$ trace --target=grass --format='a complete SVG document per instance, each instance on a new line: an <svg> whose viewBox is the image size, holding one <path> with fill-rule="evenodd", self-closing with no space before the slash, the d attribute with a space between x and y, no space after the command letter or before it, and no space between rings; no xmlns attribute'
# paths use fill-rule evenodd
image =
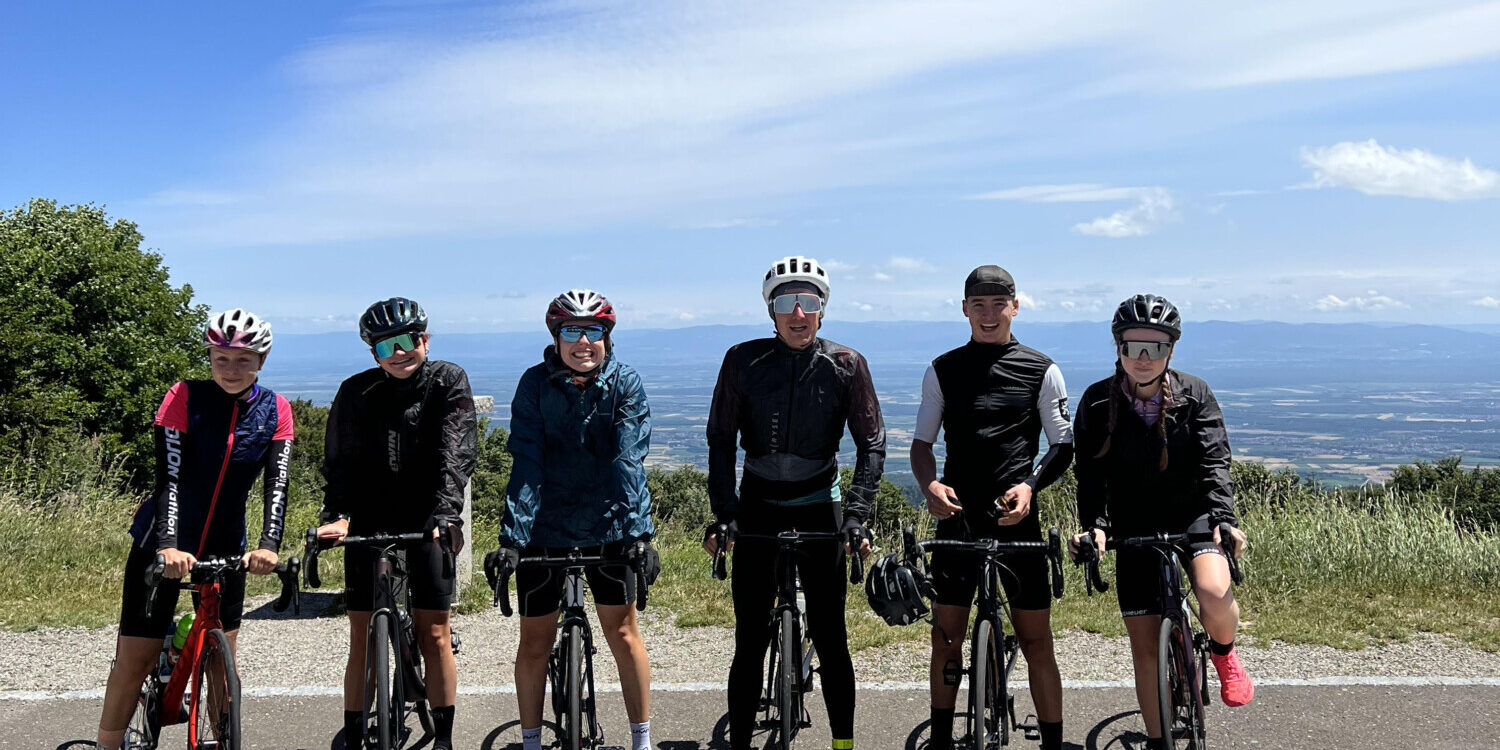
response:
<svg viewBox="0 0 1500 750"><path fill-rule="evenodd" d="M1251 542L1245 565L1248 581L1236 591L1243 609L1243 633L1251 639L1359 648L1429 632L1450 635L1476 648L1500 651L1500 532L1462 528L1433 498L1386 493L1364 496L1326 492L1291 481L1247 484L1236 498ZM64 626L100 627L118 620L122 565L131 544L125 530L139 500L96 443L79 438L65 458L47 462L30 453L0 466L0 627L11 630ZM712 580L698 530L663 521L658 542L664 572L652 592L651 609L682 627L733 626L729 583ZM1124 634L1113 594L1085 596L1080 571L1068 565L1066 597L1054 605L1054 627L1114 635ZM850 588L847 622L853 650L929 638L926 626L888 627L867 609L862 590ZM480 517L469 539L474 546L475 576L455 605L460 613L488 610L491 599L479 568L496 535L495 521ZM308 486L294 486L283 555L301 554L303 530L316 522L315 493ZM1069 534L1071 487L1065 481L1040 500L1045 524L1059 524ZM320 566L327 589L337 589L342 579L342 554L328 554ZM258 576L251 581L250 594L273 593L276 579ZM249 528L260 529L258 492L251 495ZM1111 559L1106 560L1104 574L1112 581Z"/></svg>

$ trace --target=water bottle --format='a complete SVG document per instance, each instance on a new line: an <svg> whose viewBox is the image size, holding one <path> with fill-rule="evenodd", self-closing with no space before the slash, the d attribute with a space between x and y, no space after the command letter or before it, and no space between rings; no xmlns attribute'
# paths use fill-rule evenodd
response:
<svg viewBox="0 0 1500 750"><path fill-rule="evenodd" d="M193 625L195 612L189 612L177 621L175 630L167 656L167 666L168 672L175 666L187 641L188 636Z"/></svg>

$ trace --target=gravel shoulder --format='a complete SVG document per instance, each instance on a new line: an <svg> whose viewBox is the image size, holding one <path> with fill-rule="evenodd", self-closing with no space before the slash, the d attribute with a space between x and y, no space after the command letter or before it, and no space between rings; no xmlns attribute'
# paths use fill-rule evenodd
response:
<svg viewBox="0 0 1500 750"><path fill-rule="evenodd" d="M1264 647L1244 646L1241 656L1253 676L1265 679L1304 679L1339 676L1500 678L1500 654L1472 649L1444 636L1422 635L1407 641L1358 650L1274 643ZM348 641L347 622L343 617L280 616L270 611L268 598L250 602L239 644L239 666L244 686L340 686ZM110 666L117 631L114 626L96 629L47 629L23 633L0 632L0 651L9 657L0 662L0 690L64 691L102 689ZM714 627L678 628L656 613L648 612L642 618L643 637L651 656L653 682L722 682L733 651L732 630ZM494 686L511 684L518 624L493 610L454 618L462 641L458 673L462 685ZM1070 630L1057 635L1055 648L1064 680L1127 680L1132 678L1126 640ZM862 651L855 655L856 673L861 681L922 681L928 674L926 640ZM327 601L326 595L304 595L304 613L316 611ZM606 649L601 642L601 682L613 682Z"/></svg>

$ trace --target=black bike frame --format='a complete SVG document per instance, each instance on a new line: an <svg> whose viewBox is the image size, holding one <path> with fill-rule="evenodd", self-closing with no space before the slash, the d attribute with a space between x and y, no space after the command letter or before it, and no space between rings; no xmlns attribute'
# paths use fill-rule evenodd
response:
<svg viewBox="0 0 1500 750"><path fill-rule="evenodd" d="M978 583L976 598L977 611L974 629L977 635L980 622L988 621L995 634L1003 664L1001 685L1009 685L1019 641L1006 625L1012 622L1009 605L1000 582L1002 572L1015 575L1004 562L1005 557L1020 555L1044 555L1049 561L1052 594L1054 599L1061 599L1064 583L1061 565L1061 532L1055 528L1049 529L1049 541L1002 541L991 539L976 541L950 540L930 540L918 542L910 528L903 530L903 542L906 564L915 564L917 558L936 549L944 549L980 557L982 573ZM1002 728L1001 744L1007 744L1009 730L1037 731L1037 724L1020 724L1015 717L1013 698L1007 692L1003 697L1004 711L1001 721L1009 724ZM970 716L971 736L982 720L981 716ZM985 742L980 737L970 736L978 749ZM987 655L971 653L971 664ZM971 683L970 692L976 689Z"/></svg>

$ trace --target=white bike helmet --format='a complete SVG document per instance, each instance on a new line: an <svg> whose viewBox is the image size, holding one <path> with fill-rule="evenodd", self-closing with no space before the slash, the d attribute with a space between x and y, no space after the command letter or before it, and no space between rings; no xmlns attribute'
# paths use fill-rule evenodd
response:
<svg viewBox="0 0 1500 750"><path fill-rule="evenodd" d="M258 316L241 308L236 308L210 316L204 332L204 346L215 348L244 349L263 355L268 353L272 346L272 333L270 324Z"/></svg>
<svg viewBox="0 0 1500 750"><path fill-rule="evenodd" d="M830 295L830 285L828 275L815 259L805 256L789 256L774 263L764 277L762 293L765 304L771 304L772 294L776 287L789 282L804 282L816 287L826 306Z"/></svg>

